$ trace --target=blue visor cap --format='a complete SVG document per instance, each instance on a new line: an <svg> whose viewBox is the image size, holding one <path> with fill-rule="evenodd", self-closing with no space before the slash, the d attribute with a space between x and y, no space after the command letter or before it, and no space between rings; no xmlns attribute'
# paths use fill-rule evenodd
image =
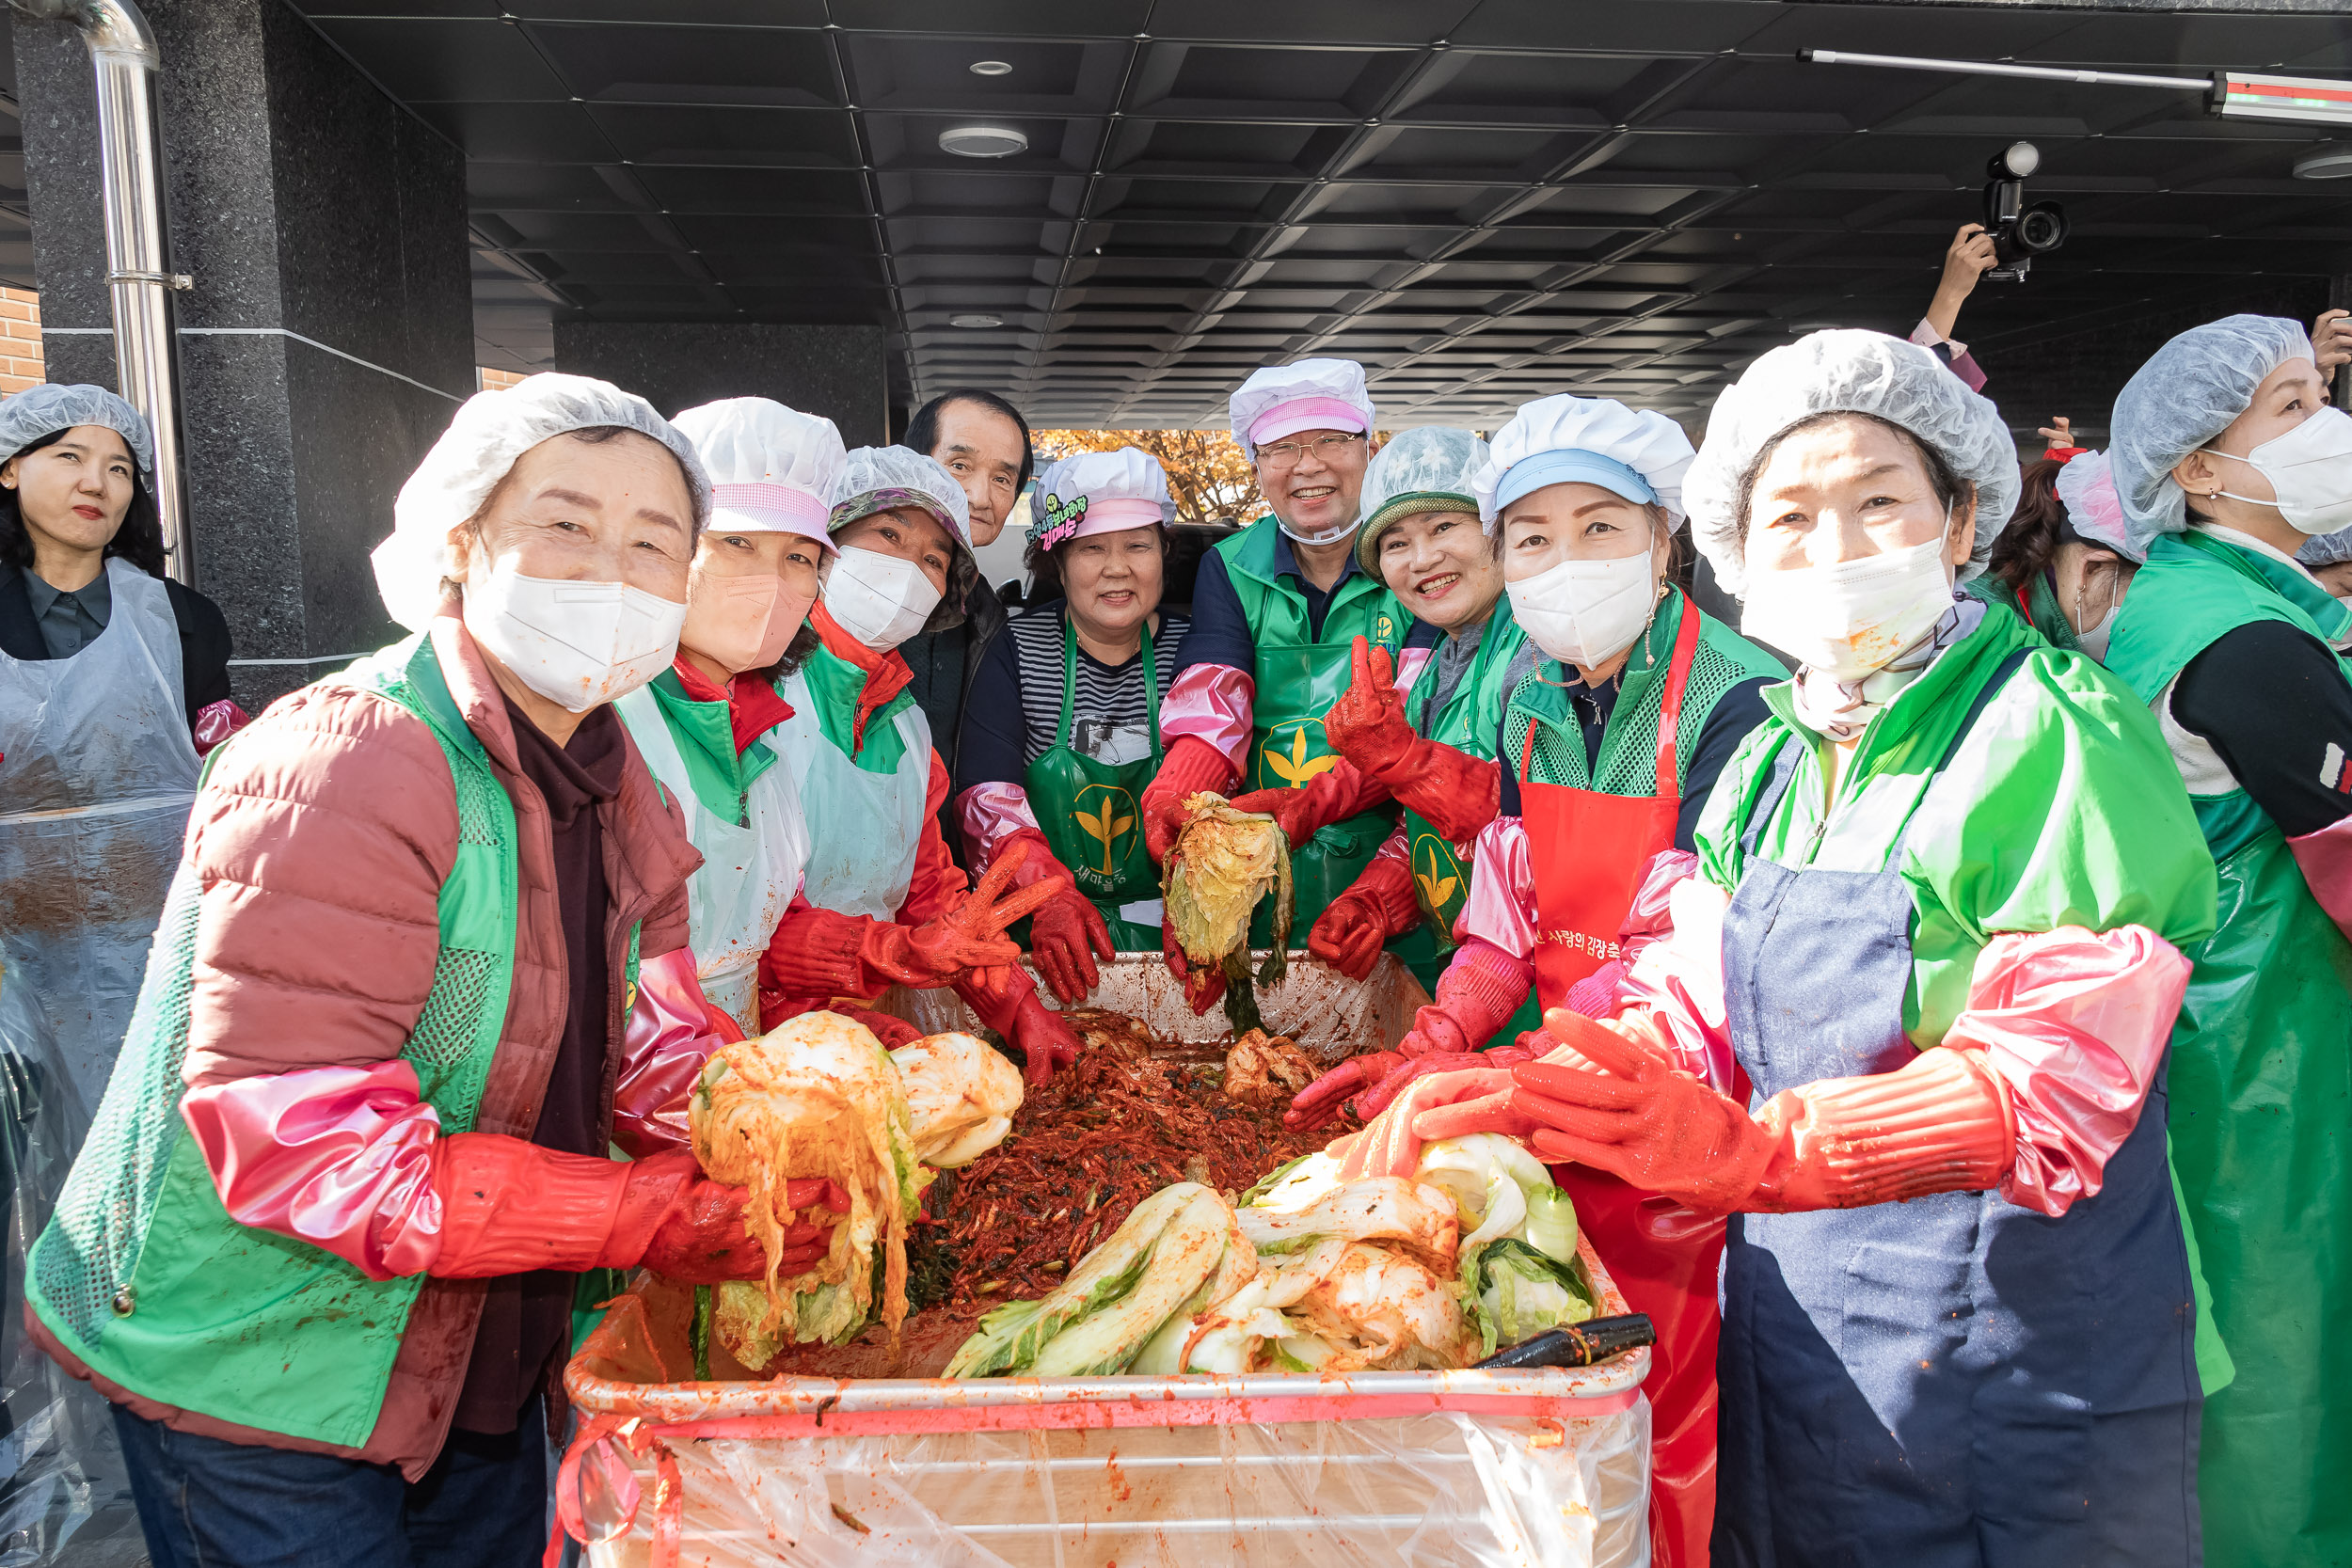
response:
<svg viewBox="0 0 2352 1568"><path fill-rule="evenodd" d="M1613 458L1582 449L1558 449L1532 454L1507 468L1498 485L1494 505L1497 513L1512 502L1545 486L1561 483L1578 482L1597 484L1639 505L1656 502L1657 492L1634 468Z"/></svg>

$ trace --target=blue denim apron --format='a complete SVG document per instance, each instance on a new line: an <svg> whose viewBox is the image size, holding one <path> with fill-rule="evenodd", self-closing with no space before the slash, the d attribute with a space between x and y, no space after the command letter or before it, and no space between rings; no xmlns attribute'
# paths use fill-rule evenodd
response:
<svg viewBox="0 0 2352 1568"><path fill-rule="evenodd" d="M2134 1131L2106 1165L2103 1190L2054 1219L1986 1193L1957 1192L1846 1211L1731 1216L1724 1268L1719 1491L1712 1560L1720 1565L1895 1565L1899 1568L2195 1564L2201 1560L2195 1480L2201 1400L2193 1357L2194 1298L2166 1156L2167 1097L2161 1070ZM1725 918L1724 953L1727 1022L1756 1107L1780 1091L1823 1079L1895 1071L1916 1057L1901 1022L1911 970L1912 895L1899 873L1908 823L1876 873L1791 869L1759 859L1756 847L1787 791L1802 749L1789 743L1749 821L1747 868ZM1979 693L1938 773L2025 654L2005 661Z"/></svg>

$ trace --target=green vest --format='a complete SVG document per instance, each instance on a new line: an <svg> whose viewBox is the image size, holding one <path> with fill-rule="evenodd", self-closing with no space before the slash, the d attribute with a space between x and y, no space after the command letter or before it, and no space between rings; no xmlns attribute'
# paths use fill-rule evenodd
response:
<svg viewBox="0 0 2352 1568"><path fill-rule="evenodd" d="M1478 759L1491 759L1504 706L1515 683L1510 672L1527 641L1506 595L1496 600L1471 662L1440 713L1430 713L1438 678L1438 658L1434 654L1404 698L1406 714L1416 733ZM1468 898L1470 870L1450 841L1421 815L1407 807L1401 813L1409 864L1424 923L1415 932L1390 944L1432 992L1453 949L1452 928ZM1510 1038L1540 1022L1532 997L1506 1033Z"/></svg>
<svg viewBox="0 0 2352 1568"><path fill-rule="evenodd" d="M2169 1074L2172 1154L2217 1326L2237 1370L2233 1384L2207 1393L2201 1439L2200 1485L2207 1560L2217 1564L2352 1561L2352 1508L2346 1508L2342 1475L2352 1463L2352 1428L2340 1402L2352 1376L2352 1145L2344 1132L2352 1097L2352 945L2313 897L2279 828L2241 787L2189 798L2217 866L2221 925L2210 939L2186 950L2195 966L2173 1037ZM2252 551L2198 532L2157 539L2131 583L2114 629L2107 666L2153 707L2186 664L2225 633L2261 619L2287 623L2333 646L2352 632L2352 616L2302 575Z"/></svg>
<svg viewBox="0 0 2352 1568"><path fill-rule="evenodd" d="M1307 600L1295 578L1276 569L1277 521L1270 515L1216 546L1254 641L1254 689L1252 746L1240 791L1303 786L1340 761L1324 734L1323 718L1352 680L1352 645L1358 635L1393 654L1401 647L1413 619L1380 580L1355 570L1332 590L1319 637L1311 627ZM1395 819L1394 807L1382 807L1327 826L1292 851L1295 911L1292 932L1299 942L1324 908L1351 883L1385 840ZM1263 900L1252 920L1252 946L1270 941L1271 900Z"/></svg>
<svg viewBox="0 0 2352 1568"><path fill-rule="evenodd" d="M376 1282L326 1250L230 1219L180 1114L200 885L183 861L167 900L133 1020L104 1097L52 1217L31 1252L26 1296L43 1323L97 1373L146 1398L242 1425L349 1448L363 1445L373 1428L422 1275ZM421 633L364 659L330 680L381 693L426 722L448 761L455 785L459 830L454 863L438 896L440 944L433 986L402 1057L412 1065L446 1134L471 1129L506 1012L517 919L516 827L512 802L452 699L428 637Z"/></svg>

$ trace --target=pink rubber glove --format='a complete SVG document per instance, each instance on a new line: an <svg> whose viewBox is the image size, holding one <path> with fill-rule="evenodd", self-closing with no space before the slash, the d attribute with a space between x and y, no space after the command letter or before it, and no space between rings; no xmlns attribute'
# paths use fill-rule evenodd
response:
<svg viewBox="0 0 2352 1568"><path fill-rule="evenodd" d="M1187 819L1184 803L1192 795L1205 791L1223 794L1234 779L1234 768L1226 756L1207 741L1185 735L1168 743L1161 767L1141 797L1147 849L1154 862L1164 863Z"/></svg>

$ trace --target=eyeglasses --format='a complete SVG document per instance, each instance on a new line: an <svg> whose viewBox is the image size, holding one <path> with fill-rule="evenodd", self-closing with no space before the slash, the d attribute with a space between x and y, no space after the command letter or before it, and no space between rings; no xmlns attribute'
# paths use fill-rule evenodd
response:
<svg viewBox="0 0 2352 1568"><path fill-rule="evenodd" d="M1270 470L1285 470L1295 467L1308 451L1311 451L1318 460L1327 464L1338 460L1352 447L1366 440L1363 433L1323 435L1311 442L1283 441L1256 449L1259 466Z"/></svg>

